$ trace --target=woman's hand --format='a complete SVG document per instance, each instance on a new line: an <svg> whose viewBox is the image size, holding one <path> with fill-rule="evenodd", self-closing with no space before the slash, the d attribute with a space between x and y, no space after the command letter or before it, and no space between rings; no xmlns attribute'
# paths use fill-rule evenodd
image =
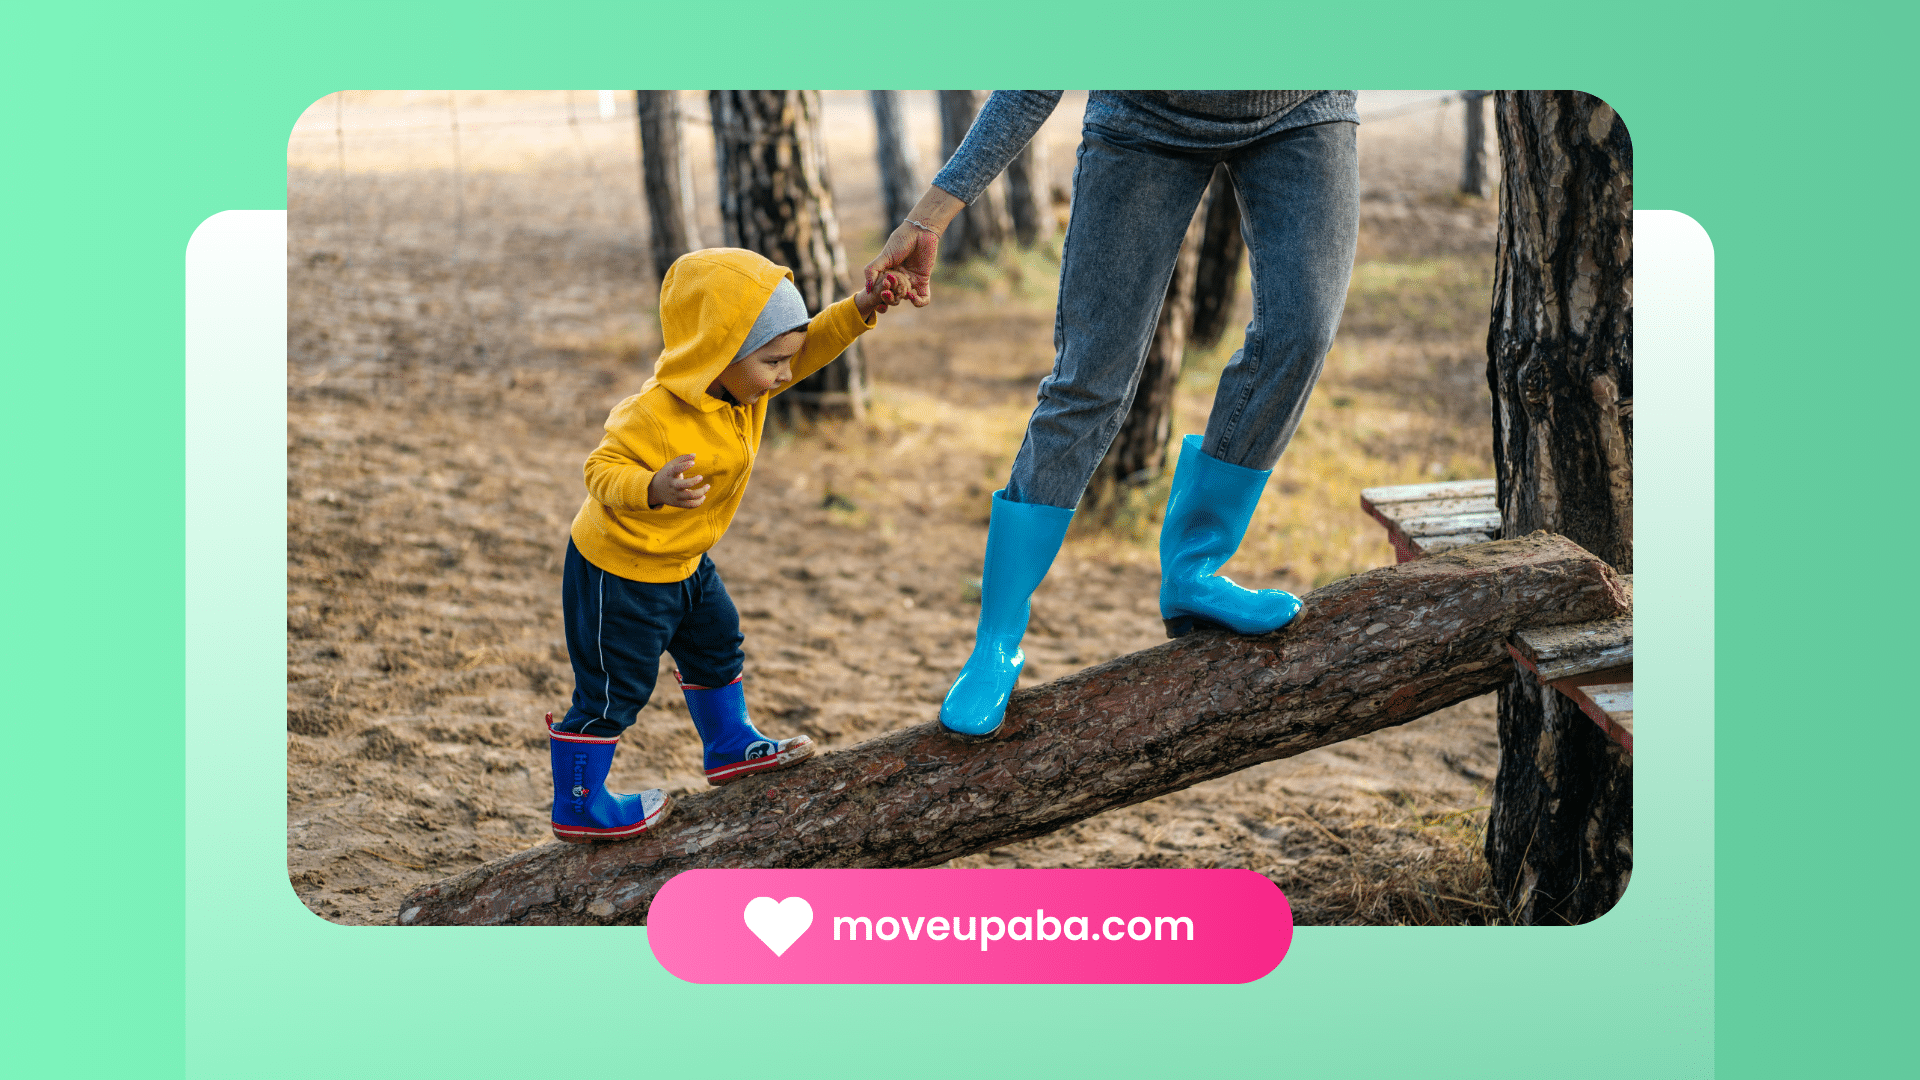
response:
<svg viewBox="0 0 1920 1080"><path fill-rule="evenodd" d="M931 300L930 282L940 236L903 222L893 232L880 253L865 269L867 291L873 292L891 270L896 280L904 279L904 286L895 294L894 303L904 299L917 307L926 307Z"/></svg>
<svg viewBox="0 0 1920 1080"><path fill-rule="evenodd" d="M966 204L940 188L930 186L908 215L910 220L900 224L889 237L881 252L865 269L865 279L868 290L872 291L882 275L890 270L897 271L905 278L904 288L896 294L895 304L903 299L917 307L926 307L931 301L930 283L941 235Z"/></svg>

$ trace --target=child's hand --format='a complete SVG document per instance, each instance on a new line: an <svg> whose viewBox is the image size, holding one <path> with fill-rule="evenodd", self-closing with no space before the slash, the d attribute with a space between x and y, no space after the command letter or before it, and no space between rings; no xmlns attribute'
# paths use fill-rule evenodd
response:
<svg viewBox="0 0 1920 1080"><path fill-rule="evenodd" d="M884 314L889 308L906 300L905 281L892 272L877 274L874 285L855 294L854 301L863 318L870 319L876 314Z"/></svg>
<svg viewBox="0 0 1920 1080"><path fill-rule="evenodd" d="M695 464L695 455L687 454L675 458L655 474L648 488L648 499L651 509L666 505L684 508L695 508L702 504L710 486L701 483L704 478L699 475L688 476L682 475Z"/></svg>

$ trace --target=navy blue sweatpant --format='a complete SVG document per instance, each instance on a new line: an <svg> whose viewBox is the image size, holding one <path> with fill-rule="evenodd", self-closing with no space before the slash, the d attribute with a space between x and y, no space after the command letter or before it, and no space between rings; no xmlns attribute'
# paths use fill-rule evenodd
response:
<svg viewBox="0 0 1920 1080"><path fill-rule="evenodd" d="M659 584L634 581L610 574L584 559L569 539L563 573L563 604L568 650L576 681L571 706L557 731L601 736L615 736L632 724L653 693L662 653L671 653L687 683L710 687L725 686L741 674L744 658L738 614L711 559L703 555L696 573L680 582Z"/></svg>

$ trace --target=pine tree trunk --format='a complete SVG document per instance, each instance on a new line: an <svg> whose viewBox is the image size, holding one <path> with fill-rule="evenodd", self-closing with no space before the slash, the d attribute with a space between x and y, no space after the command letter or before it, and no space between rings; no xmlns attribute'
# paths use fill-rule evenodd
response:
<svg viewBox="0 0 1920 1080"><path fill-rule="evenodd" d="M716 790L683 796L656 834L605 845L546 843L414 890L402 903L400 925L641 923L658 888L676 872L701 867L922 867L1048 833L1112 808L1130 805L1258 764L1403 723L1495 688L1512 665L1504 644L1517 627L1612 618L1625 610L1625 586L1599 561L1564 538L1542 535L1475 546L1356 575L1307 595L1301 615L1283 634L1251 636L1203 631L1013 694L1002 731L991 741L964 741L931 721L826 754L799 769L754 776Z"/></svg>
<svg viewBox="0 0 1920 1080"><path fill-rule="evenodd" d="M1486 160L1485 102L1489 92L1481 91L1467 91L1462 96L1465 112L1465 139L1461 186L1461 192L1483 198L1489 193Z"/></svg>
<svg viewBox="0 0 1920 1080"><path fill-rule="evenodd" d="M1240 212L1236 194L1224 166L1218 166L1210 183L1206 201L1206 221L1194 283L1191 344L1208 349L1219 343L1232 316L1234 296L1245 248L1240 226Z"/></svg>
<svg viewBox="0 0 1920 1080"><path fill-rule="evenodd" d="M1503 176L1488 371L1494 402L1494 452L1504 536L1544 529L1564 535L1624 573L1632 573L1631 147L1626 128L1606 103L1579 92L1502 92L1495 97ZM1499 697L1501 756L1486 847L1496 886L1517 923L1580 923L1599 917L1619 899L1630 877L1632 860L1631 766L1623 751L1569 701L1517 669Z"/></svg>
<svg viewBox="0 0 1920 1080"><path fill-rule="evenodd" d="M872 90L870 96L877 132L877 157L886 217L886 226L889 230L908 217L919 193L918 158L906 128L900 92L891 90Z"/></svg>
<svg viewBox="0 0 1920 1080"><path fill-rule="evenodd" d="M1089 505L1110 505L1122 488L1150 483L1164 471L1172 433L1174 394L1182 364L1192 313L1194 285L1206 220L1204 204L1196 209L1181 246L1130 409L1088 489Z"/></svg>
<svg viewBox="0 0 1920 1080"><path fill-rule="evenodd" d="M724 243L756 252L790 269L811 315L851 293L847 262L840 240L819 128L821 114L818 91L710 91ZM833 413L864 417L865 378L858 342L839 359L776 398L787 415Z"/></svg>
<svg viewBox="0 0 1920 1080"><path fill-rule="evenodd" d="M955 263L992 254L1004 243L1008 230L994 186L990 185L973 204L953 219L942 239L940 254L943 261ZM942 161L950 159L966 136L982 101L979 91L938 91L942 126Z"/></svg>
<svg viewBox="0 0 1920 1080"><path fill-rule="evenodd" d="M1037 134L1010 162L1005 174L1008 182L1008 203L1013 233L1018 244L1023 247L1032 247L1050 240L1054 230L1054 217L1052 212L1048 179L1049 165L1045 141Z"/></svg>
<svg viewBox="0 0 1920 1080"><path fill-rule="evenodd" d="M651 253L657 277L663 277L674 260L698 246L693 214L693 197L683 147L683 129L674 91L635 91L644 187L649 216Z"/></svg>

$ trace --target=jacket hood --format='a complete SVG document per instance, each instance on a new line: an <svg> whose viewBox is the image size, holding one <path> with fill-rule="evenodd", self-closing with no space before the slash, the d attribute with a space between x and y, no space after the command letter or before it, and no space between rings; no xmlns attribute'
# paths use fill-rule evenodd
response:
<svg viewBox="0 0 1920 1080"><path fill-rule="evenodd" d="M658 383L689 405L708 413L728 406L706 390L733 360L781 277L792 280L792 272L749 250L724 248L694 251L675 260L662 280L659 309L664 345L648 387Z"/></svg>

